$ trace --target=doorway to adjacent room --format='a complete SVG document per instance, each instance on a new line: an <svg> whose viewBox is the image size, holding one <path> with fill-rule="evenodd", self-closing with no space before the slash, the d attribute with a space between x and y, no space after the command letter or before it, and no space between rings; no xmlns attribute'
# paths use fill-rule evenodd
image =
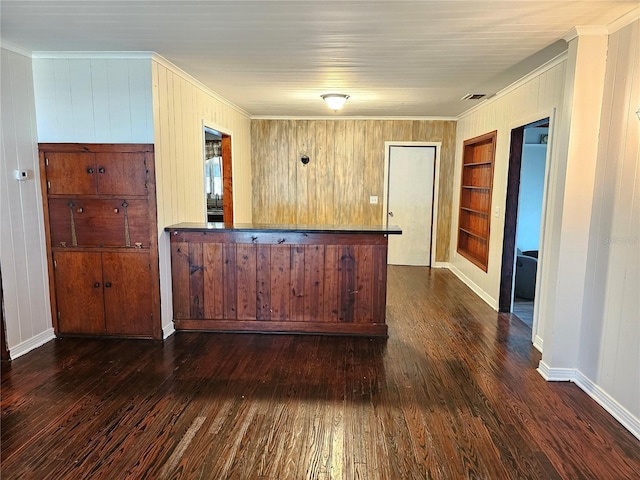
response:
<svg viewBox="0 0 640 480"><path fill-rule="evenodd" d="M511 130L511 149L510 153L505 217L499 309L502 312L512 312L533 329L534 325L537 284L542 233L541 228L543 215L547 162L547 150L549 135L549 118L545 118Z"/></svg>
<svg viewBox="0 0 640 480"><path fill-rule="evenodd" d="M206 207L205 218L207 222L218 222L233 223L233 192L232 169L232 140L231 135L209 126L205 123L203 127L203 150L205 183L204 188Z"/></svg>

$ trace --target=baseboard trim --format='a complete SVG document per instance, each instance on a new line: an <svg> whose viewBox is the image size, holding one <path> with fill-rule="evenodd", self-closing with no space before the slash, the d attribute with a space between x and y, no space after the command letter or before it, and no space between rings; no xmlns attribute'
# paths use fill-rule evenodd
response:
<svg viewBox="0 0 640 480"><path fill-rule="evenodd" d="M35 349L56 338L55 333L53 328L50 328L9 349L10 358L13 360Z"/></svg>
<svg viewBox="0 0 640 480"><path fill-rule="evenodd" d="M433 262L433 265L432 263L431 268L443 268L447 269L450 268L450 263L448 262Z"/></svg>
<svg viewBox="0 0 640 480"><path fill-rule="evenodd" d="M633 435L640 440L640 419L635 416L628 410L617 402L613 397L578 370L566 368L551 368L545 363L541 361L537 370L544 379L548 381L570 381L574 383L605 410Z"/></svg>
<svg viewBox="0 0 640 480"><path fill-rule="evenodd" d="M535 336L533 341L533 345L541 354L543 351L543 340L540 336L536 335Z"/></svg>
<svg viewBox="0 0 640 480"><path fill-rule="evenodd" d="M490 296L456 267L449 263L448 269L453 273L475 293L490 306L495 310L498 311L498 306L497 301Z"/></svg>
<svg viewBox="0 0 640 480"><path fill-rule="evenodd" d="M163 336L163 340L175 333L175 326L172 320L169 324L163 326L162 329Z"/></svg>
<svg viewBox="0 0 640 480"><path fill-rule="evenodd" d="M601 406L637 438L640 440L640 419L636 417L619 403L600 387L579 371L576 372L574 383L579 387Z"/></svg>

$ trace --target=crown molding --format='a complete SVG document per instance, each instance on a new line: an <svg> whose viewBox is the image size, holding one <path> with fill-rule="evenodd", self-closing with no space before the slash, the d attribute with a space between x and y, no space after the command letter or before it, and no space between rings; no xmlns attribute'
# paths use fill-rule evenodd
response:
<svg viewBox="0 0 640 480"><path fill-rule="evenodd" d="M574 39L580 36L604 36L608 35L609 31L607 27L603 25L592 25L588 26L577 26L573 28L562 37L567 43Z"/></svg>
<svg viewBox="0 0 640 480"><path fill-rule="evenodd" d="M32 51L32 57L38 59L123 59L141 59L148 60L152 59L154 52L146 51L135 51L131 52L113 51Z"/></svg>
<svg viewBox="0 0 640 480"><path fill-rule="evenodd" d="M458 117L428 116L420 116L404 117L398 116L394 117L390 116L388 117L382 116L378 117L364 116L279 116L256 115L251 116L251 120L327 120L331 121L348 120L361 120L382 121L386 120L407 121L456 121Z"/></svg>
<svg viewBox="0 0 640 480"><path fill-rule="evenodd" d="M0 41L0 48L4 49L23 56L31 58L33 53L29 51L20 47L14 45L5 41Z"/></svg>
<svg viewBox="0 0 640 480"><path fill-rule="evenodd" d="M157 53L153 52L151 59L157 63L163 66L201 90L208 95L244 116L251 119L251 115L245 110L223 97L189 74Z"/></svg>
<svg viewBox="0 0 640 480"><path fill-rule="evenodd" d="M619 30L623 28L640 19L640 5L623 16L607 25L607 29L610 34L614 33Z"/></svg>
<svg viewBox="0 0 640 480"><path fill-rule="evenodd" d="M508 86L482 102L459 115L455 120L458 121L493 102L502 97L512 92L534 78L551 69L565 61L566 61L568 55L566 50L555 57Z"/></svg>

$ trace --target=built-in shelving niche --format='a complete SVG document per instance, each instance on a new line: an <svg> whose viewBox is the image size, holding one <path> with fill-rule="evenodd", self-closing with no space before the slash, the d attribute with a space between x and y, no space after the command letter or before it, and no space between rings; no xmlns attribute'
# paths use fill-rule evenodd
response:
<svg viewBox="0 0 640 480"><path fill-rule="evenodd" d="M458 221L458 235L457 252L486 272L488 267L490 223L492 188L497 130L468 140L463 143L463 158L459 216Z"/></svg>

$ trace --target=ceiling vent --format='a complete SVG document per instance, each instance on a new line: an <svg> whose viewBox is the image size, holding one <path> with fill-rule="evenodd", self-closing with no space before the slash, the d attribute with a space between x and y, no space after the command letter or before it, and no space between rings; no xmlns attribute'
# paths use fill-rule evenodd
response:
<svg viewBox="0 0 640 480"><path fill-rule="evenodd" d="M460 99L463 100L478 100L486 97L486 94L466 94Z"/></svg>

